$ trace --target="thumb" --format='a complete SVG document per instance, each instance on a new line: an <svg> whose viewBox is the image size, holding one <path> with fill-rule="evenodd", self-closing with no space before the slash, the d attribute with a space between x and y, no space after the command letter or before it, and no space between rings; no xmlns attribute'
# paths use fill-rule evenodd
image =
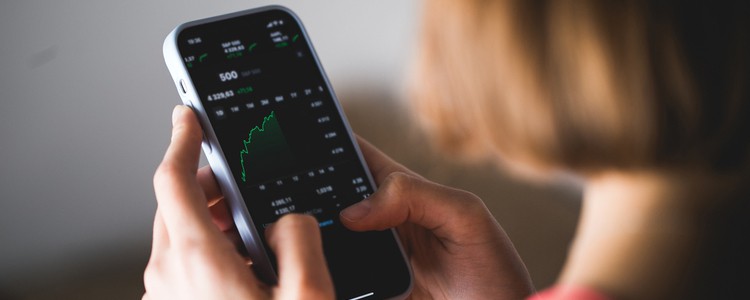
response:
<svg viewBox="0 0 750 300"><path fill-rule="evenodd" d="M279 277L279 283L278 287L279 299L334 299L333 286L323 252L320 232L317 221L311 216L296 214L290 214L282 217L266 232L269 245L277 257Z"/></svg>
<svg viewBox="0 0 750 300"><path fill-rule="evenodd" d="M400 172L393 172L385 178L378 190L370 197L343 210L340 215L342 223L350 229L357 231L382 230L398 226L407 223L412 223L432 231L437 237L455 241L459 240L469 232L474 231L487 222L477 222L477 220L486 219L494 220L484 204L478 197L468 192L447 187L431 182L416 176Z"/></svg>

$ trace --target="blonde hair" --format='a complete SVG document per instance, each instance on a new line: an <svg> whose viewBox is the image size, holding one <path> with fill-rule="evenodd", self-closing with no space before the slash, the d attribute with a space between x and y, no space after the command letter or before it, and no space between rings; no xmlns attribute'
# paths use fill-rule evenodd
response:
<svg viewBox="0 0 750 300"><path fill-rule="evenodd" d="M417 74L414 78L414 104L422 125L442 149L475 157L500 155L542 167L567 169L583 173L594 173L609 169L661 168L686 165L716 169L747 168L750 120L749 95L750 79L747 4L702 2L694 7L675 1L599 1L589 0L507 1L477 0L473 1L425 0L422 47L417 58Z"/></svg>

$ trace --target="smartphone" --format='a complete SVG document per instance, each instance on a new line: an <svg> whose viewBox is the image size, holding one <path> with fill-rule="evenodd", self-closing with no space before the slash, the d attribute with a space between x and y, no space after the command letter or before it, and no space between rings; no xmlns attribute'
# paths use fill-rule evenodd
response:
<svg viewBox="0 0 750 300"><path fill-rule="evenodd" d="M338 299L379 299L402 298L409 293L412 283L411 272L395 230L356 232L348 230L339 221L340 210L369 196L376 188L346 119L304 28L296 15L285 7L268 6L190 22L180 25L169 34L163 45L164 58L183 103L195 110L204 131L203 150L228 203L235 223L255 271L261 279L273 285L277 279L275 259L264 238L265 228L287 213L302 213L314 216L319 222L325 255Z"/></svg>

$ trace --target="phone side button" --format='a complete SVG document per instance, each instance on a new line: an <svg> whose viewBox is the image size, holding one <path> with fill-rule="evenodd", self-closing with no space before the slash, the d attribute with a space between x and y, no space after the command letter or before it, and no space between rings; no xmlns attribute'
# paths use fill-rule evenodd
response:
<svg viewBox="0 0 750 300"><path fill-rule="evenodd" d="M179 81L179 85L181 89L181 91L183 94L187 94L187 90L185 81L183 80L185 79L180 79Z"/></svg>
<svg viewBox="0 0 750 300"><path fill-rule="evenodd" d="M204 152L206 152L206 154L210 154L212 151L212 147L205 135L205 133L204 132L202 140L203 148Z"/></svg>

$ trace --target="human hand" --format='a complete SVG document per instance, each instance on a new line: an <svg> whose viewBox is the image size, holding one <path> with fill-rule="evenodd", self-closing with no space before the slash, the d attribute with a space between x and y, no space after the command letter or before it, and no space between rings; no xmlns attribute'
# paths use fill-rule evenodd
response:
<svg viewBox="0 0 750 300"><path fill-rule="evenodd" d="M228 231L232 227L225 207L214 205L210 211L207 204L209 198L215 203L221 198L210 172L202 170L200 176L197 168L202 134L201 129L193 112L185 106L179 106L174 109L172 120L173 126L171 143L154 177L154 184L158 206L155 217L151 257L144 273L145 299L330 299L334 297L334 291L323 253L319 229L316 221L311 216L289 215L283 217L266 231L267 241L277 257L278 264L279 284L274 287L267 286L257 279L233 244L222 231Z"/></svg>
<svg viewBox="0 0 750 300"><path fill-rule="evenodd" d="M358 139L361 149L379 188L372 196L342 211L341 218L344 225L355 231L381 230L396 227L411 264L414 275L414 288L410 298L417 299L521 299L534 291L527 271L510 240L483 203L478 197L468 192L447 187L431 182L398 164L364 140Z"/></svg>

